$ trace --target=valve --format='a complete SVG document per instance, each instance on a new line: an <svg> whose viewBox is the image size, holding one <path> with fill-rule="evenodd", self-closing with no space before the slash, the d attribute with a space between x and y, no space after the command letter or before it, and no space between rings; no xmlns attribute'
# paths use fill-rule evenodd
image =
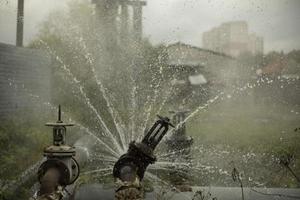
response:
<svg viewBox="0 0 300 200"><path fill-rule="evenodd" d="M174 128L174 124L173 126L170 122L170 119L166 117L162 117L158 115L159 120L155 122L155 123L148 132L143 139L142 142L154 150L155 148L162 139L167 132L170 126Z"/></svg>
<svg viewBox="0 0 300 200"><path fill-rule="evenodd" d="M57 122L53 123L46 123L46 127L47 126L53 127L53 144L49 146L44 149L44 156L46 157L46 161L41 164L38 171L38 179L42 186L43 182L47 182L47 176L50 179L55 179L51 176L58 176L58 185L64 187L71 184L75 182L79 175L79 165L74 157L75 157L76 153L75 148L70 146L66 144L66 134L67 130L66 127L75 126L71 123L64 123L61 118L61 107L59 104L58 111L58 118ZM58 173L52 173L51 172L49 176L49 171L55 171Z"/></svg>
<svg viewBox="0 0 300 200"><path fill-rule="evenodd" d="M158 115L158 119L150 129L144 137L141 142L137 142L133 141L129 144L129 148L127 152L123 155L120 158L115 165L113 170L113 174L115 178L119 178L123 181L132 182L136 176L141 180L143 179L145 171L149 164L153 164L156 160L154 153L153 153L156 147L165 135L169 129L169 126L174 127L170 122L170 119L166 117L162 117Z"/></svg>

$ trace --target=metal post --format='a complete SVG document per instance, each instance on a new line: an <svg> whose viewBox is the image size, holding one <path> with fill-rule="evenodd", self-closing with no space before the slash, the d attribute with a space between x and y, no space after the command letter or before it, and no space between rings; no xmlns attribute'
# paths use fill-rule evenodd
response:
<svg viewBox="0 0 300 200"><path fill-rule="evenodd" d="M146 5L146 1L130 0L132 1L128 1L127 4L132 6L133 10L133 24L132 31L133 35L132 35L135 41L138 42L142 39L142 7Z"/></svg>
<svg viewBox="0 0 300 200"><path fill-rule="evenodd" d="M18 46L22 47L23 45L23 33L24 17L24 0L18 0L18 4L17 21L16 38L16 46Z"/></svg>
<svg viewBox="0 0 300 200"><path fill-rule="evenodd" d="M98 25L100 30L103 35L103 45L107 50L109 52L113 52L116 47L117 43L117 39L118 35L117 30L117 25L116 21L118 13L119 1L117 0L93 0L92 3L95 4L96 8L96 14L98 15L98 19L99 23ZM110 60L112 59L107 59Z"/></svg>
<svg viewBox="0 0 300 200"><path fill-rule="evenodd" d="M129 24L128 19L129 19L128 6L126 2L121 2L121 27L120 36L122 43L122 45L126 45L125 44L128 39L128 22Z"/></svg>
<svg viewBox="0 0 300 200"><path fill-rule="evenodd" d="M141 40L142 36L142 6L140 5L136 5L134 6L133 7L133 24L134 38L139 42Z"/></svg>

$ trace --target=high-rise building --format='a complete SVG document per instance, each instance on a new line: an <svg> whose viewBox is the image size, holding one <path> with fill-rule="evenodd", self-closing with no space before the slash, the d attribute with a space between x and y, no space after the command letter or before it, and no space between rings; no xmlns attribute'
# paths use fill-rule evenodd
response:
<svg viewBox="0 0 300 200"><path fill-rule="evenodd" d="M213 28L209 31L203 33L203 38L202 36L203 43L203 47L207 49L226 54L235 57L240 55L240 54L248 52L254 55L261 54L263 53L263 38L257 36L253 33L249 34L248 26L247 22L243 21L234 21L232 22L227 22L222 24L218 27Z"/></svg>

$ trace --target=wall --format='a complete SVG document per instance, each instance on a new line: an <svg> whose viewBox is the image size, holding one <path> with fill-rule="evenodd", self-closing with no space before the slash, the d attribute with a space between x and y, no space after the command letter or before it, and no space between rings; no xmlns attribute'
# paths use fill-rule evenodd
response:
<svg viewBox="0 0 300 200"><path fill-rule="evenodd" d="M22 48L11 45L0 43L0 113L1 119L20 111L24 110L24 108L29 109L34 108L36 100L40 100L49 101L50 97L50 77L51 73L50 69L51 61L50 57L44 52L27 48Z"/></svg>

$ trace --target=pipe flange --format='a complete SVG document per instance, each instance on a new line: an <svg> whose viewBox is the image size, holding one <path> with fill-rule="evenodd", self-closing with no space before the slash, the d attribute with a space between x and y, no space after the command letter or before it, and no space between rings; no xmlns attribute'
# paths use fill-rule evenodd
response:
<svg viewBox="0 0 300 200"><path fill-rule="evenodd" d="M69 185L70 181L70 172L68 168L65 163L58 159L48 159L39 167L38 172L38 179L40 183L43 177L50 168L54 168L59 170L60 174L59 184L62 185Z"/></svg>

